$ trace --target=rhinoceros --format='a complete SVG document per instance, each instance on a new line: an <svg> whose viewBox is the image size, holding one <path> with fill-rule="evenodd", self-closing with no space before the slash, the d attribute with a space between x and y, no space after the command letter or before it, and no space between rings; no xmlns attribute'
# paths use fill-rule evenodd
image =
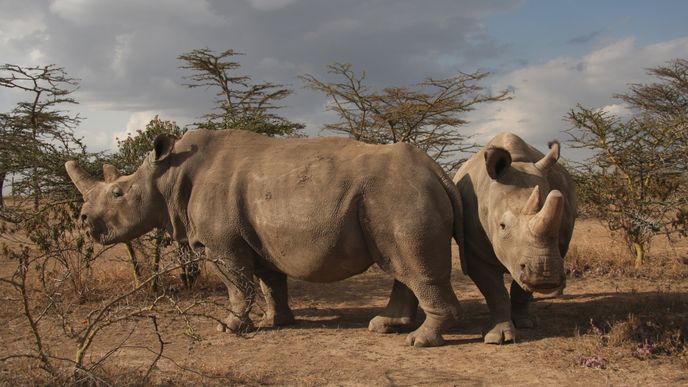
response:
<svg viewBox="0 0 688 387"><path fill-rule="evenodd" d="M375 263L395 279L387 308L369 322L370 331L388 332L412 326L418 303L427 316L423 324L407 336L406 343L415 346L437 346L443 343L442 332L457 322L461 309L450 283L452 237L462 246L462 204L457 188L437 164L423 152L408 144L371 145L344 138L300 138L276 139L241 130L210 131L199 129L187 133L180 139L162 134L155 139L153 149L139 168L132 175L122 176L110 165L103 165L104 181L97 181L73 161L66 162L67 173L83 196L84 202L80 215L95 240L104 245L131 240L156 227L164 228L177 240L207 254L207 262L227 287L231 314L217 328L232 331L255 328L249 317L255 287L254 276L259 279L267 304L262 326L284 325L295 322L287 300L287 277L316 282L338 281L363 272Z"/></svg>
<svg viewBox="0 0 688 387"><path fill-rule="evenodd" d="M576 215L576 196L574 184L569 174L557 161L560 154L560 144L556 141L551 142L549 151L546 156L514 134L502 133L492 139L488 144L461 166L453 179L460 191L463 205L465 247L461 262L463 271L470 276L484 296L489 307L492 321L484 337L485 343L499 343L516 340L516 327L532 327L536 323L529 310L533 292L554 293L562 290L565 285L564 260L572 234ZM513 278L511 286L511 298L504 285L503 274L508 271Z"/></svg>

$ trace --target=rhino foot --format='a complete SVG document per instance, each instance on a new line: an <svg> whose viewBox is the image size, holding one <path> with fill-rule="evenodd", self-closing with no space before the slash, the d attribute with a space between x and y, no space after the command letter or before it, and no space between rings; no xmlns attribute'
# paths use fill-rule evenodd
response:
<svg viewBox="0 0 688 387"><path fill-rule="evenodd" d="M525 329L529 329L537 327L538 323L536 318L527 313L523 315L516 314L512 314L512 319L513 323L516 328Z"/></svg>
<svg viewBox="0 0 688 387"><path fill-rule="evenodd" d="M444 344L444 340L441 335L437 330L432 330L422 326L409 334L406 339L406 344L411 346L418 347L431 347L440 346Z"/></svg>
<svg viewBox="0 0 688 387"><path fill-rule="evenodd" d="M489 344L502 344L510 342L515 342L516 338L516 330L513 323L510 321L498 323L484 335L484 343Z"/></svg>
<svg viewBox="0 0 688 387"><path fill-rule="evenodd" d="M376 316L370 321L368 329L372 332L383 333L397 333L406 331L407 332L416 327L416 325L413 318L409 317L398 317L394 318L392 317Z"/></svg>
<svg viewBox="0 0 688 387"><path fill-rule="evenodd" d="M287 314L279 314L271 316L266 315L257 325L260 328L271 328L281 326L291 325L295 324L295 319L292 313Z"/></svg>
<svg viewBox="0 0 688 387"><path fill-rule="evenodd" d="M243 320L232 316L226 319L222 322L217 325L216 328L217 331L221 332L246 333L250 332L255 330L255 327L250 319L245 319Z"/></svg>
<svg viewBox="0 0 688 387"><path fill-rule="evenodd" d="M537 326L537 321L535 317L530 313L530 302L515 302L512 300L511 310L511 314L512 320L516 328L533 328Z"/></svg>

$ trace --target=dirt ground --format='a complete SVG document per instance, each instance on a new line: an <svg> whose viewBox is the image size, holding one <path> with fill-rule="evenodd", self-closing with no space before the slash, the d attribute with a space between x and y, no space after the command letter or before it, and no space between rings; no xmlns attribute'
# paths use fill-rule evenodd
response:
<svg viewBox="0 0 688 387"><path fill-rule="evenodd" d="M342 282L321 285L290 280L291 304L298 322L295 326L261 330L242 337L216 331L214 322L206 318L192 318L191 323L201 340L186 335L186 322L170 307L163 307L159 319L165 357L158 362L152 379L155 384L175 384L380 385L408 386L415 385L624 385L688 385L688 360L663 355L643 360L633 356L631 346L612 351L599 346L597 337L588 333L596 321L609 321L643 313L649 306L666 307L667 313L688 312L688 281L588 275L569 279L565 294L558 298L539 298L533 307L540 323L536 329L520 329L517 343L499 346L482 344L481 331L490 318L483 297L472 282L460 272L456 263L453 275L454 289L463 306L464 318L460 325L445 335L446 345L436 348L412 348L405 345L405 334L375 334L367 330L368 321L385 306L393 280L377 268ZM158 339L146 320L117 324L103 331L89 354L94 361L122 342L124 347L106 359L105 368L116 374L129 375L115 380L114 384L130 384L145 373L159 346ZM30 337L25 334L25 323L11 306L0 310L1 356L31 345ZM72 358L73 344L60 335L59 322L47 319L42 322L47 333L45 342L53 354ZM574 243L604 242L606 231L592 222L578 222ZM193 291L183 291L176 297L182 301L193 292L222 303L225 295L221 285L214 283ZM0 382L15 379L13 362L0 363ZM605 368L581 366L581 360L594 356L605 357ZM222 317L223 312L209 307L204 311ZM98 270L113 270L101 262ZM4 273L10 263L3 259ZM123 254L118 250L113 250L112 255Z"/></svg>

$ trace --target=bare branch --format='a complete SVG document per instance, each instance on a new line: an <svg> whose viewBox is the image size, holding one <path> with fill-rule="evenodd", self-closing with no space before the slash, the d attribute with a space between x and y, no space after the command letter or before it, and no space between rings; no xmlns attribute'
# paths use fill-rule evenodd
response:
<svg viewBox="0 0 688 387"><path fill-rule="evenodd" d="M468 123L461 115L474 109L475 105L485 102L503 101L510 98L509 92L505 90L494 96L483 93L483 87L476 84L488 75L485 71L468 74L460 73L456 76L445 79L437 79L429 78L413 87L390 87L377 91L370 91L365 84L365 72L358 75L354 73L350 64L335 63L328 66L329 73L344 80L340 82L324 82L309 74L300 76L306 87L319 91L326 95L330 102L327 106L327 110L336 113L341 121L324 125L326 129L350 134L355 139L367 142L380 144L406 142L414 144L428 153L448 171L457 167L463 160L457 160L456 156L464 151L473 149L474 144L468 142L470 136L461 133L458 128Z"/></svg>

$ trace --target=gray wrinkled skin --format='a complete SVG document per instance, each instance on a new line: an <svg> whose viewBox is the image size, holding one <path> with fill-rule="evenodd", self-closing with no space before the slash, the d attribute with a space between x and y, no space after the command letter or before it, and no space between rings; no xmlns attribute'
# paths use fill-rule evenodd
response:
<svg viewBox="0 0 688 387"><path fill-rule="evenodd" d="M466 243L462 260L462 270L472 278L486 298L492 321L484 336L485 343L499 343L516 340L515 324L519 327L534 327L535 321L527 309L533 292L550 293L561 292L565 285L564 260L573 230L576 214L576 197L574 183L564 168L556 162L559 157L559 143L553 142L547 157L512 133L500 133L481 150L467 161L455 175L454 180L460 191L464 208L464 236ZM511 299L503 283L503 274L508 271L514 279L511 288Z"/></svg>
<svg viewBox="0 0 688 387"><path fill-rule="evenodd" d="M90 228L93 238L104 244L128 241L156 227L163 227L176 239L206 252L211 267L225 283L229 293L231 313L219 327L223 330L240 331L255 327L248 316L255 288L254 276L258 278L268 307L261 326L292 324L294 319L287 300L287 276L307 281L326 282L341 280L362 272L375 263L395 278L389 304L369 325L370 331L389 332L413 326L418 304L428 316L422 325L408 336L407 344L417 346L434 346L443 344L442 332L456 323L461 310L450 284L452 236L462 246L461 200L457 188L436 163L421 151L407 144L371 145L343 138L274 139L239 130L214 131L196 130L186 134L179 140L163 135L156 138L154 149L140 168L131 176L121 176L110 166L104 166L105 181L95 181L72 161L65 164L70 176L85 198L81 218Z"/></svg>

